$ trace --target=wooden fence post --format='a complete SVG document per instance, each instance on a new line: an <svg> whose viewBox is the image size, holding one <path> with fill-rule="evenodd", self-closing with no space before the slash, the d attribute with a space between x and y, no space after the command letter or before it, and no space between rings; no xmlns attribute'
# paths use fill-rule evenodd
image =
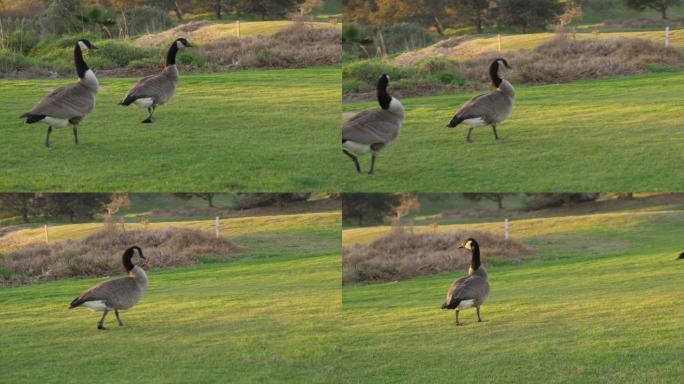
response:
<svg viewBox="0 0 684 384"><path fill-rule="evenodd" d="M215 219L215 233L216 239L219 239L220 237L220 218L218 215Z"/></svg>
<svg viewBox="0 0 684 384"><path fill-rule="evenodd" d="M668 48L670 47L670 28L668 24L665 29L665 47Z"/></svg>
<svg viewBox="0 0 684 384"><path fill-rule="evenodd" d="M498 52L501 52L502 50L502 38L501 34L498 34L497 38L498 40Z"/></svg>
<svg viewBox="0 0 684 384"><path fill-rule="evenodd" d="M509 219L507 218L505 218L504 229L504 234L505 240L509 240Z"/></svg>
<svg viewBox="0 0 684 384"><path fill-rule="evenodd" d="M238 38L242 37L241 36L240 26L240 22L239 18L236 22L236 33Z"/></svg>
<svg viewBox="0 0 684 384"><path fill-rule="evenodd" d="M45 240L46 244L49 243L49 238L48 225L46 224L44 224L44 230Z"/></svg>

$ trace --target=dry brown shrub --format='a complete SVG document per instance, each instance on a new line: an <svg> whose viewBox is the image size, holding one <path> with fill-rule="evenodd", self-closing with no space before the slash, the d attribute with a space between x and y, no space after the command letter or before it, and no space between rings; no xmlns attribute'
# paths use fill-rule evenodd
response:
<svg viewBox="0 0 684 384"><path fill-rule="evenodd" d="M517 259L531 252L531 249L518 241L513 239L506 240L502 237L488 232L477 231L438 233L412 233L402 228L394 228L390 233L377 239L369 245L357 244L343 248L343 283L362 282L370 283L403 280L418 276L431 275L446 272L465 271L470 262L470 252L457 248L466 238L474 237L480 245L483 257L483 263L486 264L488 257L511 259Z"/></svg>
<svg viewBox="0 0 684 384"><path fill-rule="evenodd" d="M143 268L153 270L199 264L201 257L210 257L227 260L246 249L235 244L227 238L217 238L213 235L196 229L176 228L170 227L158 230L142 231L124 231L118 226L111 224L82 240L69 240L55 243L30 245L8 255L0 261L0 267L11 274L10 280L24 282L39 280L48 280L65 277L88 277L120 274L122 270L121 257L125 248L136 245L141 247L147 259L138 261Z"/></svg>
<svg viewBox="0 0 684 384"><path fill-rule="evenodd" d="M216 66L226 66L236 68L301 68L319 65L328 65L339 64L341 59L341 34L339 30L313 28L304 24L297 23L270 36L259 36L240 39L234 37L226 38L216 42L204 45L199 48L199 55L209 63Z"/></svg>
<svg viewBox="0 0 684 384"><path fill-rule="evenodd" d="M515 84L545 84L562 83L580 80L645 73L648 71L647 64L655 64L672 67L680 65L684 62L684 53L678 50L665 47L645 39L575 40L569 37L561 36L544 43L532 50L525 49L506 53L491 52L463 62L460 67L461 72L469 82L489 83L487 67L497 57L504 56L511 64L513 68L505 73L505 77Z"/></svg>

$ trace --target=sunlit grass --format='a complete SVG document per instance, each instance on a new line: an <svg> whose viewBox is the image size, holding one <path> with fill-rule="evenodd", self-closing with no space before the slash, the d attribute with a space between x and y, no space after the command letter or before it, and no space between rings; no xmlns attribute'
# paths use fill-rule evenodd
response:
<svg viewBox="0 0 684 384"><path fill-rule="evenodd" d="M474 311L463 311L460 318L467 325L454 327L454 314L439 309L450 283L465 273L438 275L394 283L366 285L352 284L343 287L343 319L344 329L343 379L359 383L380 381L450 383L456 379L463 383L495 382L500 383L585 383L589 382L678 383L684 374L684 367L672 359L681 353L684 343L680 330L684 320L684 297L680 286L684 275L684 264L675 258L682 249L681 236L684 211L616 212L514 221L511 226L513 236L535 248L534 255L516 263L505 264L493 255L483 254L491 285L490 299L482 308L483 323L477 323ZM369 236L377 236L387 228L347 229L344 243L368 241ZM501 223L471 225L439 226L439 230L476 228L501 232Z"/></svg>
<svg viewBox="0 0 684 384"><path fill-rule="evenodd" d="M117 104L137 78L99 78L102 88L94 113L81 125L79 146L74 145L70 129L57 129L52 135L53 148L43 147L46 125L25 125L19 117L55 87L70 83L72 79L50 80L0 80L0 96L3 106L0 116L0 161L3 165L0 191L134 191L175 192L190 189L198 191L251 191L334 190L338 184L335 170L337 163L336 140L339 136L339 108L340 102L339 67L325 67L294 70L254 70L207 74L182 74L178 91L169 104L158 108L154 124L140 124L147 112L137 107L124 108Z"/></svg>
<svg viewBox="0 0 684 384"><path fill-rule="evenodd" d="M343 187L344 191L426 191L435 192L470 191L527 192L600 190L605 191L675 191L684 188L684 178L675 165L684 162L684 152L678 143L684 141L681 118L684 113L684 105L676 94L684 92L684 73L666 73L586 81L557 85L533 86L517 86L516 106L510 118L498 127L502 140L495 143L491 128L477 128L473 134L473 143L465 143L466 128L449 129L445 127L459 106L472 97L473 93L402 99L406 112L405 124L397 141L379 156L375 176L357 175L351 161L340 154L339 158L342 163ZM377 102L343 104L343 110L348 112L377 107ZM364 170L369 168L369 159L362 159Z"/></svg>

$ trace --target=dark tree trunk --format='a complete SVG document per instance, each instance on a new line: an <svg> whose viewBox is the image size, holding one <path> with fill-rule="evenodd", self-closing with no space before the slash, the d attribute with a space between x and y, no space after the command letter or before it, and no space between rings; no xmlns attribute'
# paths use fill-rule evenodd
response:
<svg viewBox="0 0 684 384"><path fill-rule="evenodd" d="M502 194L498 194L497 193L496 198L498 205L498 209L503 209L503 196Z"/></svg>
<svg viewBox="0 0 684 384"><path fill-rule="evenodd" d="M178 21L183 21L183 14L182 10L178 1L175 1L174 4L174 9L173 9Z"/></svg>
<svg viewBox="0 0 684 384"><path fill-rule="evenodd" d="M22 203L22 214L23 222L25 223L29 223L29 214L28 199L24 197Z"/></svg>
<svg viewBox="0 0 684 384"><path fill-rule="evenodd" d="M221 2L218 0L215 3L215 11L217 19L221 19L222 15L221 12L222 11Z"/></svg>
<svg viewBox="0 0 684 384"><path fill-rule="evenodd" d="M441 36L445 35L444 34L444 29L440 21L437 16L434 16L434 25L438 34Z"/></svg>

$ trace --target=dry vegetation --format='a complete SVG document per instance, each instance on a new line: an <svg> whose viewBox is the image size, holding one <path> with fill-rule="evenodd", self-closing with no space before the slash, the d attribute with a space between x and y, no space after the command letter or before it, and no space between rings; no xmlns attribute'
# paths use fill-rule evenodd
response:
<svg viewBox="0 0 684 384"><path fill-rule="evenodd" d="M532 50L524 49L504 54L514 68L506 73L507 78L518 84L539 84L562 83L586 79L594 79L611 76L621 76L649 72L649 65L657 65L667 67L680 66L684 60L684 53L678 50L665 47L645 39L581 40L575 40L568 37L560 36L554 40L544 43ZM467 80L489 81L487 71L482 70L502 54L494 52L463 62L462 71Z"/></svg>
<svg viewBox="0 0 684 384"><path fill-rule="evenodd" d="M339 64L341 59L341 34L339 30L331 29L318 29L309 27L302 23L296 23L289 27L277 32L271 36L261 36L242 38L230 37L199 47L199 54L206 62L218 67L245 68L300 68L321 65L330 65Z"/></svg>
<svg viewBox="0 0 684 384"><path fill-rule="evenodd" d="M127 247L136 245L142 248L147 259L139 262L143 268L153 270L198 264L203 256L227 260L246 249L225 238L217 238L203 231L193 229L167 228L158 230L138 231L125 231L112 224L82 240L69 240L56 243L31 245L9 254L0 260L0 268L6 276L0 276L0 285L11 285L43 280L50 280L65 277L88 277L122 274L121 255Z"/></svg>
<svg viewBox="0 0 684 384"><path fill-rule="evenodd" d="M409 279L414 277L448 272L465 271L470 262L470 253L457 248L463 240L469 237L476 238L480 244L485 266L489 257L517 259L531 252L530 248L513 239L506 240L502 237L488 232L475 231L440 233L424 233L416 234L401 228L395 228L392 232L367 245L354 244L343 248L343 283L358 282L374 283Z"/></svg>

